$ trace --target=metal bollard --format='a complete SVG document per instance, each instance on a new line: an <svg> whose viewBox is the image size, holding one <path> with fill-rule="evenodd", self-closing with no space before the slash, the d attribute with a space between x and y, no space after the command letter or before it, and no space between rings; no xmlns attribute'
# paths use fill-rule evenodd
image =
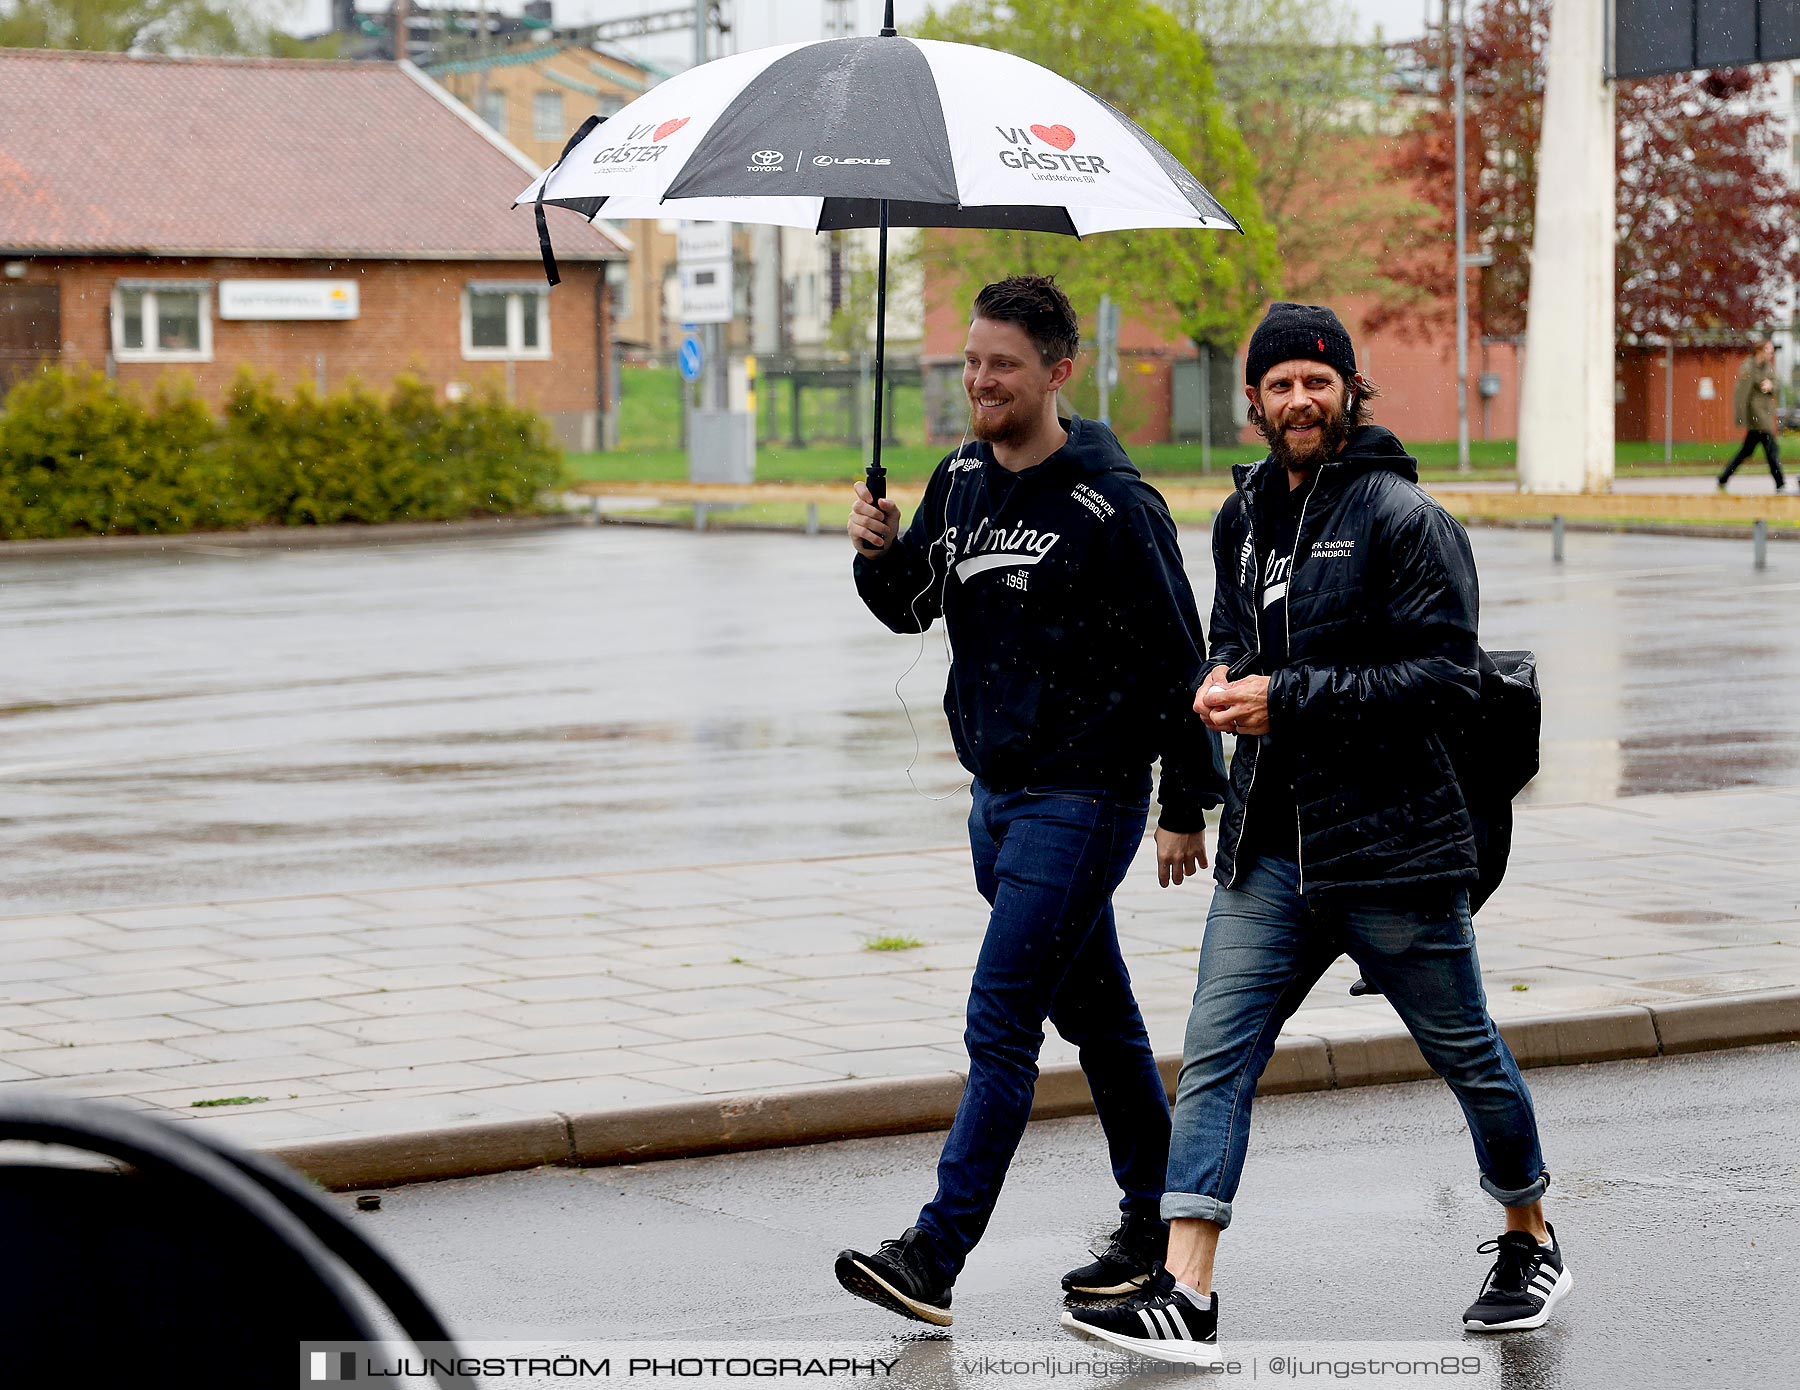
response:
<svg viewBox="0 0 1800 1390"><path fill-rule="evenodd" d="M1564 519L1562 515L1557 514L1552 517L1552 558L1554 563L1560 563L1564 562L1565 544L1565 534Z"/></svg>
<svg viewBox="0 0 1800 1390"><path fill-rule="evenodd" d="M695 502L694 507L694 530L701 532L707 530L708 506L703 502Z"/></svg>
<svg viewBox="0 0 1800 1390"><path fill-rule="evenodd" d="M1753 568L1760 571L1767 569L1767 547L1768 533L1766 519L1756 519L1753 525Z"/></svg>
<svg viewBox="0 0 1800 1390"><path fill-rule="evenodd" d="M814 536L819 535L819 520L817 503L808 501L806 511L805 535Z"/></svg>

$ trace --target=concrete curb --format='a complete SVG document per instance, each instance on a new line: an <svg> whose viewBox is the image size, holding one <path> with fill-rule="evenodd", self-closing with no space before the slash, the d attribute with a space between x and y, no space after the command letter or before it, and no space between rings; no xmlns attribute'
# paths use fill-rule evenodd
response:
<svg viewBox="0 0 1800 1390"><path fill-rule="evenodd" d="M581 1114L564 1113L406 1133L378 1134L270 1147L265 1152L331 1189L392 1186L554 1165L602 1166L948 1128L963 1090L963 1073L947 1072ZM1800 988L1510 1021L1501 1030L1521 1067L1575 1065L1800 1040ZM1302 1035L1282 1037L1258 1088L1259 1096L1423 1080L1433 1075L1408 1034L1397 1032L1336 1038ZM1066 1063L1041 1071L1032 1119L1049 1119L1091 1113L1093 1103L1079 1067ZM1172 1090L1181 1059L1173 1054L1157 1058L1166 1085Z"/></svg>
<svg viewBox="0 0 1800 1390"><path fill-rule="evenodd" d="M592 520L583 514L552 513L537 515L481 518L452 522L398 522L370 525L274 526L245 531L204 531L167 535L131 535L0 541L0 560L55 558L171 551L261 549L302 549L472 539L590 525Z"/></svg>
<svg viewBox="0 0 1800 1390"><path fill-rule="evenodd" d="M1753 519L1734 525L1695 525L1622 520L1565 519L1565 530L1570 533L1637 535L1698 539L1751 540ZM707 531L811 535L803 525L766 520L744 521L722 512L709 519ZM693 521L664 517L643 516L629 511L607 512L592 513L598 525L694 531ZM1510 518L1464 513L1451 509L1467 527L1505 530L1547 532L1554 528L1550 518ZM1769 541L1800 541L1800 529L1774 528L1766 532ZM816 535L827 538L838 537L841 529L825 526ZM691 505L683 501L668 505ZM723 503L715 506L730 506L739 504Z"/></svg>
<svg viewBox="0 0 1800 1390"><path fill-rule="evenodd" d="M1645 522L1586 520L1565 520L1565 530L1572 533L1650 535L1675 538L1752 540L1751 522L1729 525L1688 525ZM1541 519L1509 519L1489 517L1466 518L1466 525L1493 529L1534 531L1551 531L1553 521ZM1800 531L1792 528L1770 528L1766 538L1771 541L1800 541Z"/></svg>

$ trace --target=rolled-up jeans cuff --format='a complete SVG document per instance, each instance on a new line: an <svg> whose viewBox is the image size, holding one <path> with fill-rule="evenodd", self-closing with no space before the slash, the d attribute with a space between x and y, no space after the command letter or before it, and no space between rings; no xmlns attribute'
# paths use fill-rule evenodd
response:
<svg viewBox="0 0 1800 1390"><path fill-rule="evenodd" d="M1180 1192L1166 1192L1161 1199L1160 1212L1164 1220L1197 1219L1213 1222L1221 1228L1229 1227L1232 1217L1232 1204L1206 1195Z"/></svg>
<svg viewBox="0 0 1800 1390"><path fill-rule="evenodd" d="M1521 1189L1502 1189L1484 1174L1480 1179L1481 1188L1505 1207L1521 1207L1530 1205L1540 1200L1551 1182L1547 1170L1533 1183ZM1167 1200L1165 1196L1164 1203L1166 1210Z"/></svg>

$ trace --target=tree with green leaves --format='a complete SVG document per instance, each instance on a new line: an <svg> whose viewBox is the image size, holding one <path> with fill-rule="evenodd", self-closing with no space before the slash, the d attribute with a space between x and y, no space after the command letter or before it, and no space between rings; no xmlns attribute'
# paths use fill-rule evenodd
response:
<svg viewBox="0 0 1800 1390"><path fill-rule="evenodd" d="M267 54L278 57L335 59L340 54L341 36L325 35L311 39L297 39L251 11L249 0L0 0L0 47L41 48L86 51L213 56Z"/></svg>
<svg viewBox="0 0 1800 1390"><path fill-rule="evenodd" d="M260 36L244 12L217 0L12 0L0 8L0 46L110 52L207 54L239 54L261 50Z"/></svg>
<svg viewBox="0 0 1800 1390"><path fill-rule="evenodd" d="M1410 226L1430 214L1427 205L1396 189L1379 155L1386 142L1381 127L1394 120L1390 58L1382 46L1359 37L1357 16L1346 0L1163 0L1208 47L1218 94L1257 162L1257 186L1264 212L1275 230L1287 298L1326 303L1350 295L1374 295L1384 302L1412 297L1413 290L1383 273L1383 260Z"/></svg>
<svg viewBox="0 0 1800 1390"><path fill-rule="evenodd" d="M1029 5L993 0L962 0L927 18L917 31L920 37L957 41L1007 51L1064 75L1125 112L1193 172L1239 221L1245 232L1153 230L1108 233L1084 239L992 231L955 233L955 255L931 258L933 269L950 268L963 290L1019 272L1053 273L1080 310L1093 313L1103 292L1122 302L1134 318L1187 337L1230 369L1230 362L1266 300L1281 292L1281 267L1275 237L1257 191L1255 161L1219 95L1205 45L1174 13L1150 0L1036 0ZM1228 413L1224 430L1213 429L1215 439L1230 434Z"/></svg>

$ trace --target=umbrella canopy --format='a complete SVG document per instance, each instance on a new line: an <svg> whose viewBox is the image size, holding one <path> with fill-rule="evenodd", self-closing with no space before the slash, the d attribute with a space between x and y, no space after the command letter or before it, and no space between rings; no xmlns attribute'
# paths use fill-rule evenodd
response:
<svg viewBox="0 0 1800 1390"><path fill-rule="evenodd" d="M689 217L829 230L880 225L885 200L887 225L1003 228L1069 234L1152 227L1240 230L1236 221L1174 157L1127 116L1065 77L1013 55L980 47L889 36L772 47L716 60L667 80L608 119L583 129L553 168L531 185L517 201L563 206L590 218Z"/></svg>
<svg viewBox="0 0 1800 1390"><path fill-rule="evenodd" d="M891 0L881 35L767 48L706 63L668 80L608 119L592 116L571 138L560 159L514 202L534 204L547 277L557 283L544 205L563 206L591 219L683 217L829 230L879 226L874 438L867 488L877 498L886 492L881 458L888 227L915 226L1016 229L1076 235L1130 228L1243 229L1190 172L1130 118L1076 84L1026 59L976 46L901 38L895 33Z"/></svg>

